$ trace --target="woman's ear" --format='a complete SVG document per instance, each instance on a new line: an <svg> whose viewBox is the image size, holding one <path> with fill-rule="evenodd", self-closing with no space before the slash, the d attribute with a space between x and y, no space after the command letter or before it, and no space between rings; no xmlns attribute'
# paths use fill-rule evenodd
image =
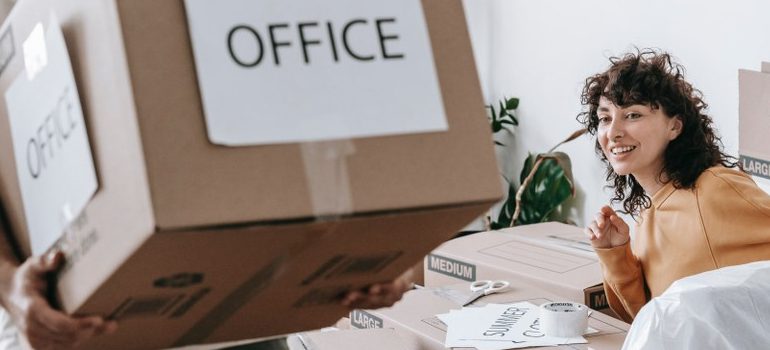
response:
<svg viewBox="0 0 770 350"><path fill-rule="evenodd" d="M672 117L669 121L669 128L670 126L669 135L669 140L673 140L677 138L682 132L683 124L681 117L677 115L677 116Z"/></svg>

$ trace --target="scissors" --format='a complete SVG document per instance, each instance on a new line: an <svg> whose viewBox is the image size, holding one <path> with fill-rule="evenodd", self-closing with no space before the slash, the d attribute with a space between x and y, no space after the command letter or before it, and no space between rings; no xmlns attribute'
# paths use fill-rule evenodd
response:
<svg viewBox="0 0 770 350"><path fill-rule="evenodd" d="M510 283L504 280L481 280L473 282L470 286L470 290L474 293L461 305L466 306L470 304L480 298L487 295L504 291L509 287Z"/></svg>

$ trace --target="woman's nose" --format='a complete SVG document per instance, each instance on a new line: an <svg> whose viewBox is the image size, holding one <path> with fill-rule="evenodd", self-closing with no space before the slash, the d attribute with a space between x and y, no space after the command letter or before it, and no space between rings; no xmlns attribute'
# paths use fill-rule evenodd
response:
<svg viewBox="0 0 770 350"><path fill-rule="evenodd" d="M613 118L613 119L609 127L609 138L613 140L619 139L623 137L624 135L624 131L623 129L622 122L618 121L618 119Z"/></svg>

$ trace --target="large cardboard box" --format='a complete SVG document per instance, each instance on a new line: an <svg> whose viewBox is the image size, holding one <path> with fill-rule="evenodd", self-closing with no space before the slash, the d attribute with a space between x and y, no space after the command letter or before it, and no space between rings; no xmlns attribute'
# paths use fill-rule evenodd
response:
<svg viewBox="0 0 770 350"><path fill-rule="evenodd" d="M287 341L289 350L356 350L364 348L371 350L420 350L419 348L409 344L404 340L402 335L396 329L349 329L351 330L305 332L289 336Z"/></svg>
<svg viewBox="0 0 770 350"><path fill-rule="evenodd" d="M409 346L396 329L350 329L349 320L346 329L337 330L331 329L317 330L293 334L276 339L264 340L251 340L203 345L189 346L167 350L252 350L257 349L268 350L357 350L363 347L373 350L420 350L416 347Z"/></svg>
<svg viewBox="0 0 770 350"><path fill-rule="evenodd" d="M515 286L522 281L533 284L555 294L584 303L593 309L611 314L603 288L603 278L598 258L579 227L553 222L515 227L497 231L484 232L458 238L444 243L428 255L425 260L425 286L430 287L447 285L465 281L469 282L485 279L499 279L508 280Z"/></svg>
<svg viewBox="0 0 770 350"><path fill-rule="evenodd" d="M492 145L460 1L428 0L422 1L448 127L448 131L360 138L331 142L333 152L342 143L345 156L328 162L307 155L327 144L301 143L239 147L214 146L208 139L183 0L20 0L0 30L0 91L5 91L25 70L23 45L37 23L47 24L52 12L61 25L79 93L98 180L98 190L56 245L69 260L57 281L57 302L69 314L102 314L121 321L118 333L86 343L85 349L145 349L269 336L326 326L346 313L337 300L345 291L394 278L482 212L501 196ZM31 247L12 147L6 100L0 98L0 195L21 255L29 256ZM345 205L323 207L337 200Z"/></svg>
<svg viewBox="0 0 770 350"><path fill-rule="evenodd" d="M745 171L754 176L766 180L770 179L770 148L764 140L770 131L770 83L769 64L763 63L763 71L759 72L747 70L739 70L739 152L741 165Z"/></svg>
<svg viewBox="0 0 770 350"><path fill-rule="evenodd" d="M428 287L407 292L401 302L390 308L374 310L355 310L351 312L351 326L359 328L395 328L410 345L426 350L445 350L446 325L434 315L446 313L454 309L461 309L460 302L471 294L468 282L440 287ZM598 312L593 312L589 318L589 326L599 332L585 336L589 344L575 344L547 348L570 349L579 349L612 350L621 348L630 325L624 322ZM528 301L538 305L553 301L565 301L562 297L557 296L533 286L522 283L503 293L492 294L475 301L472 305L482 305L490 303L511 303Z"/></svg>

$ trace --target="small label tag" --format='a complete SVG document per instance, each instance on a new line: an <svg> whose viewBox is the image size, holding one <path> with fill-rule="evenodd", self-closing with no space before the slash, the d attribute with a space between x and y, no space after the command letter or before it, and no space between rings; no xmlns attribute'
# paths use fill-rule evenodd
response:
<svg viewBox="0 0 770 350"><path fill-rule="evenodd" d="M741 154L739 160L741 165L746 172L752 175L768 179L770 179L770 161L754 158L742 155Z"/></svg>
<svg viewBox="0 0 770 350"><path fill-rule="evenodd" d="M588 293L588 305L591 309L598 310L609 308L609 306L605 291L602 289Z"/></svg>
<svg viewBox="0 0 770 350"><path fill-rule="evenodd" d="M15 160L32 252L35 256L42 254L59 238L71 221L81 213L98 187L95 169L79 95L63 35L56 19L52 14L45 32L42 24L36 25L23 44L24 61L26 69L12 82L5 94L10 123Z"/></svg>
<svg viewBox="0 0 770 350"><path fill-rule="evenodd" d="M359 310L353 310L350 315L351 325L357 328L362 329L383 328L383 320L380 318L369 313L365 311Z"/></svg>
<svg viewBox="0 0 770 350"><path fill-rule="evenodd" d="M472 282L476 280L476 266L456 260L432 254L427 257L428 261L428 270L466 281Z"/></svg>

